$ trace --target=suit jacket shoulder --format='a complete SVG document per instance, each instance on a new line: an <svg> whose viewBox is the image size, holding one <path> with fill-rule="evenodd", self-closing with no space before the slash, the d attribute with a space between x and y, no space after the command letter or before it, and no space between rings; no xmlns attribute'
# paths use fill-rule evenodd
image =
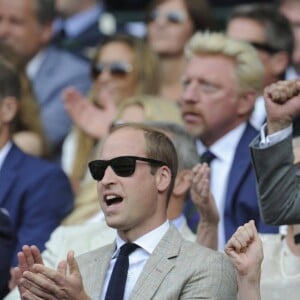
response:
<svg viewBox="0 0 300 300"><path fill-rule="evenodd" d="M48 239L52 231L58 226L61 221L73 208L73 193L68 179L60 167L53 163L48 162L29 155L20 150L16 145L13 145L5 159L0 172L0 206L4 207L9 213L17 236L17 243L15 246L15 253L20 250L24 244L35 244L42 250L45 248L44 244ZM17 262L15 254L13 263Z"/></svg>

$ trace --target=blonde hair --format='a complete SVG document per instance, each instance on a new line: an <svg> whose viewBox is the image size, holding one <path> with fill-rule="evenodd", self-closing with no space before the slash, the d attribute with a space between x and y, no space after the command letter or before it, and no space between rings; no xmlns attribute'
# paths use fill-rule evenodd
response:
<svg viewBox="0 0 300 300"><path fill-rule="evenodd" d="M235 75L237 83L238 92L241 93L251 90L258 92L262 91L263 79L263 66L256 50L249 43L231 38L222 33L205 31L207 32L199 32L195 33L185 47L185 55L188 60L195 56L203 54L220 55L231 58L235 61Z"/></svg>
<svg viewBox="0 0 300 300"><path fill-rule="evenodd" d="M180 110L177 104L171 101L159 96L147 95L138 95L131 97L126 100L120 104L117 115L116 119L117 123L125 109L131 106L136 105L143 107L145 117L145 121L154 121L152 122L161 121L165 121L177 123L182 124L182 120Z"/></svg>
<svg viewBox="0 0 300 300"><path fill-rule="evenodd" d="M109 37L101 43L95 54L93 63L96 63L99 55L104 46L114 42L121 42L131 48L134 54L137 68L137 85L135 90L135 94L158 94L160 87L160 69L159 60L156 54L151 49L144 40L125 34L117 34ZM75 158L72 167L70 177L75 180L84 178L88 162L94 151L94 147L98 140L88 135L79 128L75 128L75 134L77 137L77 148L75 154ZM94 84L89 94L89 99L94 105L99 107L97 100L98 92Z"/></svg>

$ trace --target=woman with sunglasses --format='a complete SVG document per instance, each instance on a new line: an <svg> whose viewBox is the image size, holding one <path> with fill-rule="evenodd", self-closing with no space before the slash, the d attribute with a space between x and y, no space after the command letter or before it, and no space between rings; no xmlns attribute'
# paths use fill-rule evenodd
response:
<svg viewBox="0 0 300 300"><path fill-rule="evenodd" d="M65 107L74 122L74 128L65 140L63 147L62 166L71 179L76 193L79 190L81 181L85 176L87 169L87 163L93 153L94 147L99 138L105 135L115 117L118 106L121 102L129 97L139 94L157 94L159 90L160 75L158 58L145 42L139 39L128 35L119 34L110 37L101 44L96 52L91 68L91 74L94 80L93 87L90 93L90 101L86 99L80 94L72 88L65 90L64 95Z"/></svg>
<svg viewBox="0 0 300 300"><path fill-rule="evenodd" d="M153 0L149 6L146 15L146 19L148 34L148 42L151 48L156 52L159 57L162 70L162 78L160 91L160 95L176 102L180 98L181 92L181 78L185 60L184 57L184 47L186 43L196 31L201 30L211 29L215 28L215 23L208 1L204 0Z"/></svg>

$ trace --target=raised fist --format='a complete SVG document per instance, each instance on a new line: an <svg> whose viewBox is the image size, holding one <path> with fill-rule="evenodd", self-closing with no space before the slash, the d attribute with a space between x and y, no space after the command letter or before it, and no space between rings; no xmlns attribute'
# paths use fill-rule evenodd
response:
<svg viewBox="0 0 300 300"><path fill-rule="evenodd" d="M289 80L285 81L279 81L270 85L267 92L271 100L276 103L281 104L285 103L287 101L293 97L298 95L300 94L300 90L299 86L296 81L297 80Z"/></svg>

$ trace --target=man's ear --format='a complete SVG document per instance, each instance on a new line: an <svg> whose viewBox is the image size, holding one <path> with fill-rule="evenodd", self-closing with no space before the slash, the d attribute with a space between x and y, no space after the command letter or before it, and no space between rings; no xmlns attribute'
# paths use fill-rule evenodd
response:
<svg viewBox="0 0 300 300"><path fill-rule="evenodd" d="M254 108L255 102L257 97L257 93L253 90L254 91L248 91L239 96L238 108L238 115L241 116L250 115L252 112Z"/></svg>
<svg viewBox="0 0 300 300"><path fill-rule="evenodd" d="M163 192L168 189L171 181L171 171L167 166L163 166L159 168L156 173L156 178L157 188L159 192Z"/></svg>
<svg viewBox="0 0 300 300"><path fill-rule="evenodd" d="M0 110L1 118L2 122L7 123L11 123L15 117L16 117L19 105L19 101L14 97L11 97L9 96L0 101Z"/></svg>
<svg viewBox="0 0 300 300"><path fill-rule="evenodd" d="M192 171L190 170L181 170L183 171L179 171L176 178L174 187L173 192L174 195L177 196L181 196L185 194L191 186L192 180Z"/></svg>

